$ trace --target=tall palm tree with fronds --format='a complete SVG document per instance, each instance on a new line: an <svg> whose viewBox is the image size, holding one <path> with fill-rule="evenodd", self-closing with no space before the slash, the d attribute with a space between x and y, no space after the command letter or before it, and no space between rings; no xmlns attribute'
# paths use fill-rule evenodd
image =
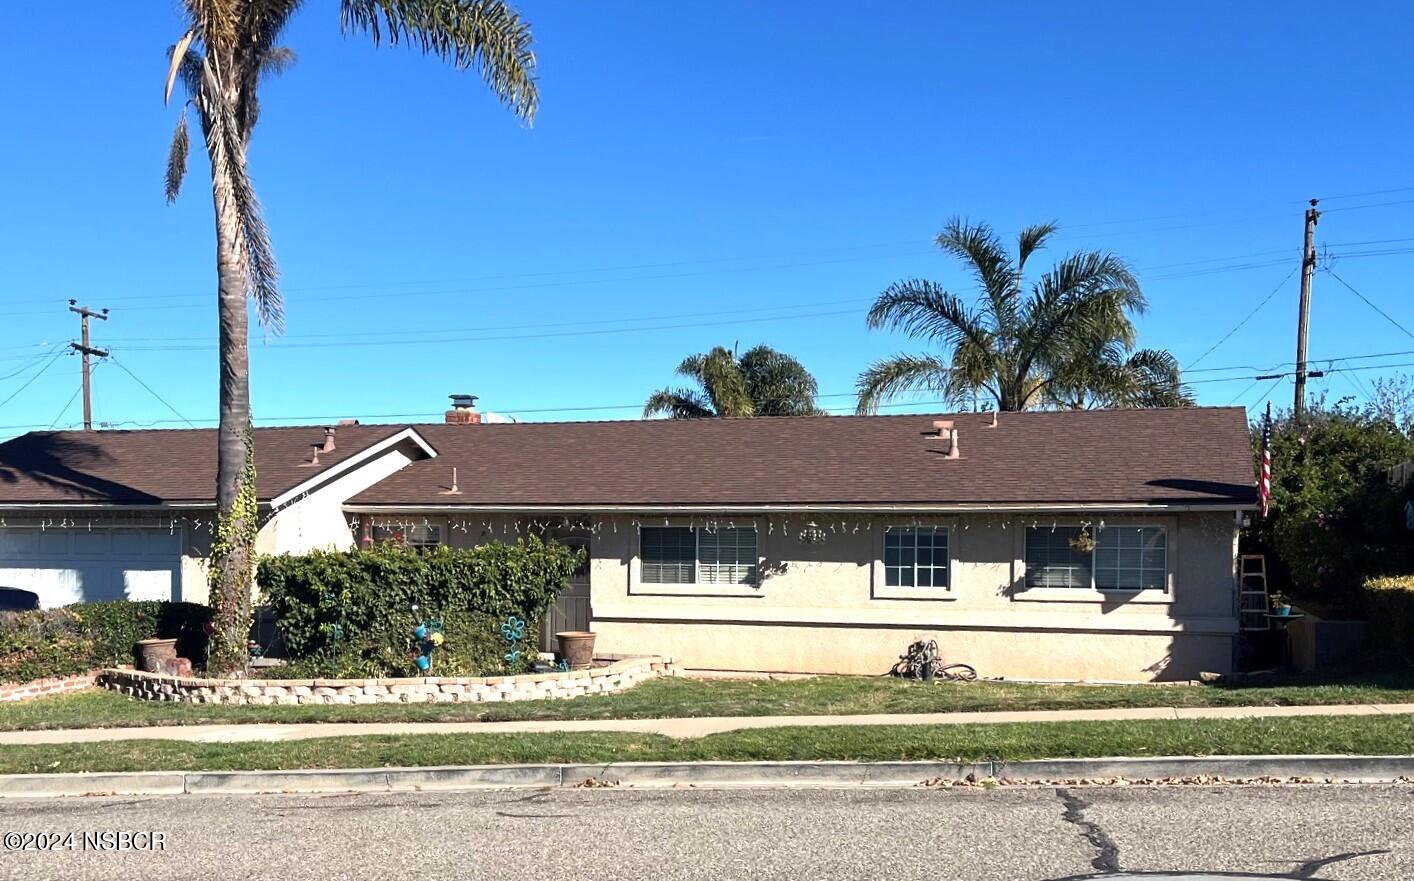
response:
<svg viewBox="0 0 1414 881"><path fill-rule="evenodd" d="M1089 358L1078 359L1065 371L1053 378L1047 390L1047 402L1059 408L1080 409L1097 407L1150 408L1194 406L1196 402L1187 386L1183 384L1180 367L1172 354L1165 350L1141 349L1131 353L1116 345L1100 347Z"/></svg>
<svg viewBox="0 0 1414 881"><path fill-rule="evenodd" d="M816 380L795 358L760 344L738 357L734 350L719 346L706 353L690 355L678 366L677 373L694 381L699 388L665 388L651 395L644 408L644 417L664 414L677 418L691 418L814 415L820 412L815 403L818 387Z"/></svg>
<svg viewBox="0 0 1414 881"><path fill-rule="evenodd" d="M1029 261L1058 228L1054 223L1039 224L1020 231L1014 257L989 225L952 219L937 238L938 247L966 264L981 291L973 306L937 283L918 278L893 284L877 298L867 317L870 328L898 329L938 345L949 353L901 354L874 364L858 378L858 412L874 412L881 402L910 391L929 391L960 407L974 400L1007 411L1054 405L1071 390L1065 384L1078 382L1087 396L1100 395L1116 405L1135 406L1146 399L1144 390L1127 390L1125 383L1145 384L1145 371L1138 369L1104 373L1091 363L1104 352L1122 353L1126 361L1133 352L1136 334L1129 316L1143 312L1148 304L1128 264L1110 253L1092 251L1069 255L1027 285L1025 272Z"/></svg>
<svg viewBox="0 0 1414 881"><path fill-rule="evenodd" d="M210 165L216 230L217 298L220 364L217 499L217 522L210 562L211 600L216 618L210 665L220 673L246 666L257 515L248 362L248 301L254 302L261 324L276 334L283 329L283 303L278 285L278 268L247 166L248 147L259 115L259 87L265 78L284 69L294 56L279 40L303 0L179 0L186 28L171 50L165 93L168 100L179 81L187 94L169 152L166 193L169 202L176 198L186 169L189 146L188 109L197 116ZM532 121L539 102L530 28L515 9L500 0L340 0L340 23L344 33L366 33L375 44L405 42L460 69L477 71L496 97L526 122Z"/></svg>

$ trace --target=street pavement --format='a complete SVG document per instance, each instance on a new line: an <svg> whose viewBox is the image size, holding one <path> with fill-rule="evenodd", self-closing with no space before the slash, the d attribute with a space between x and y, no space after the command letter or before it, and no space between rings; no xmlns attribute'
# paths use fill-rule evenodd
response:
<svg viewBox="0 0 1414 881"><path fill-rule="evenodd" d="M162 832L163 849L106 852L90 847L0 854L0 879L35 881L221 879L524 879L530 881L801 879L995 879L999 881L1052 881L1056 879L1174 877L1344 879L1406 881L1414 876L1414 786L1248 786L659 790L588 789L379 795L41 799L0 802L0 833Z"/></svg>

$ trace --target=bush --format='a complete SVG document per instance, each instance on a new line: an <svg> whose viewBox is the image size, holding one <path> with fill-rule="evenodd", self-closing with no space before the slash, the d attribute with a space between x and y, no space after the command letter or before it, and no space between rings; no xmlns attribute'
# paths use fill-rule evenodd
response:
<svg viewBox="0 0 1414 881"><path fill-rule="evenodd" d="M51 610L0 613L0 682L22 682L42 678L75 675L99 668L135 662L134 647L138 640L156 637L178 637L178 653L200 664L205 658L205 634L202 626L210 619L210 608L198 604L151 601L82 603Z"/></svg>
<svg viewBox="0 0 1414 881"><path fill-rule="evenodd" d="M1414 441L1395 423L1373 411L1356 409L1341 402L1329 407L1318 400L1299 423L1287 413L1278 414L1273 426L1273 475L1270 517L1254 517L1253 526L1244 533L1244 552L1267 553L1274 588L1288 590L1298 599L1316 600L1338 606L1357 606L1365 578L1414 569L1414 544L1404 526L1403 504L1414 496L1414 485L1396 491L1387 482L1387 469L1414 458ZM1260 457L1261 422L1252 425L1254 456Z"/></svg>
<svg viewBox="0 0 1414 881"><path fill-rule="evenodd" d="M559 595L580 562L580 553L530 535L513 545L494 543L470 549L412 549L392 542L352 551L315 551L305 555L265 557L259 563L257 576L265 601L272 610L293 663L281 676L307 672L325 676L413 675L417 647L411 631L423 620L441 619L446 629L446 645L433 655L435 673L450 675L470 675L504 670L505 643L498 628L510 614L528 621L526 643L534 645L534 625Z"/></svg>
<svg viewBox="0 0 1414 881"><path fill-rule="evenodd" d="M1377 647L1400 652L1414 661L1414 575L1371 578L1364 583L1364 603L1369 616L1372 639Z"/></svg>

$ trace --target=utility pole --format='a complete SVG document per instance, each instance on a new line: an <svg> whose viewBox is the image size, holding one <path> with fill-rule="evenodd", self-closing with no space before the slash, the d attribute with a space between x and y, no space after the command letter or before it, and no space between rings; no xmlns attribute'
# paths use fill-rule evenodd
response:
<svg viewBox="0 0 1414 881"><path fill-rule="evenodd" d="M1316 227L1320 213L1317 209L1318 199L1311 199L1305 214L1305 222L1298 327L1293 416L1298 423L1305 415L1307 368L1307 353L1311 288L1317 260L1314 240Z"/></svg>
<svg viewBox="0 0 1414 881"><path fill-rule="evenodd" d="M81 343L69 343L69 347L82 354L83 430L92 431L91 382L91 356L104 357L109 356L109 351L91 347L89 318L95 318L107 321L109 309L105 308L98 312L91 311L86 307L76 305L78 301L70 299L69 310L81 316Z"/></svg>

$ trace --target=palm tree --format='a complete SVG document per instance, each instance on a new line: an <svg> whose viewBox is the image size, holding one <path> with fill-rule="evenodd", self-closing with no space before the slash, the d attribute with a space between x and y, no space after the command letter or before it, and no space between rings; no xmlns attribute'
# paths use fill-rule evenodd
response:
<svg viewBox="0 0 1414 881"><path fill-rule="evenodd" d="M1147 305L1139 284L1124 261L1106 252L1083 252L1067 256L1024 289L1026 264L1058 228L1051 222L1022 229L1014 258L989 225L952 219L937 238L938 247L965 262L982 291L973 307L937 283L918 279L893 284L878 297L867 316L870 328L899 329L951 349L950 359L938 354L903 354L875 363L858 378L858 413L874 413L881 402L908 391L929 391L960 407L981 397L1002 411L1056 405L1077 393L1118 406L1139 406L1162 397L1164 371L1155 369L1164 356L1173 369L1171 388L1179 389L1176 365L1166 353L1133 353L1136 334L1129 315L1143 312ZM1120 358L1115 370L1102 369L1100 358Z"/></svg>
<svg viewBox="0 0 1414 881"><path fill-rule="evenodd" d="M1061 408L1076 409L1095 407L1152 408L1194 406L1196 402L1187 386L1182 383L1180 367L1172 354L1165 350L1143 349L1128 354L1120 347L1111 345L1073 363L1068 373L1055 377L1047 389L1048 403Z"/></svg>
<svg viewBox="0 0 1414 881"><path fill-rule="evenodd" d="M815 379L796 359L760 344L738 357L734 350L719 346L706 353L691 355L678 366L677 373L694 380L700 389L666 388L654 393L645 404L644 417L667 413L673 418L691 418L814 415L820 412L815 404L818 387Z"/></svg>
<svg viewBox="0 0 1414 881"><path fill-rule="evenodd" d="M165 195L175 200L185 174L189 144L187 108L197 115L211 168L217 250L219 349L220 366L217 497L217 524L210 561L211 598L216 629L212 642L211 667L220 673L246 666L256 520L254 455L249 388L247 300L254 300L261 324L277 334L283 328L283 303L278 286L278 270L264 219L247 170L247 149L259 114L258 91L263 78L285 69L294 55L279 43L284 28L302 5L302 0L180 0L186 30L170 51L166 99L179 79L187 95L169 153ZM530 28L513 8L500 0L340 0L340 23L344 33L366 33L375 44L406 42L463 70L475 69L497 97L525 121L533 120L538 102Z"/></svg>

